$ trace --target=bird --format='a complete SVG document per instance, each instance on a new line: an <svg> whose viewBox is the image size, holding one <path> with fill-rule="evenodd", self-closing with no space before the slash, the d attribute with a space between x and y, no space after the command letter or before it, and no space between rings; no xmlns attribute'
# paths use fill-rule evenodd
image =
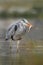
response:
<svg viewBox="0 0 43 65"><path fill-rule="evenodd" d="M17 49L19 49L19 44L21 40L26 33L27 32L27 28L29 29L28 33L32 27L32 25L29 21L28 23L28 20L24 18L20 20L15 23L14 23L8 27L7 31L6 32L5 40L8 41L6 40L12 39L13 41L17 41Z"/></svg>

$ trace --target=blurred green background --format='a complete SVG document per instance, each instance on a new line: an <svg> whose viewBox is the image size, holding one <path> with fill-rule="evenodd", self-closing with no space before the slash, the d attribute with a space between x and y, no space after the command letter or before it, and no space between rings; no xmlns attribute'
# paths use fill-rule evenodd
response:
<svg viewBox="0 0 43 65"><path fill-rule="evenodd" d="M21 18L19 17L32 18L36 17L43 18L43 0L0 0L0 17L2 18L15 17L15 18L17 17Z"/></svg>

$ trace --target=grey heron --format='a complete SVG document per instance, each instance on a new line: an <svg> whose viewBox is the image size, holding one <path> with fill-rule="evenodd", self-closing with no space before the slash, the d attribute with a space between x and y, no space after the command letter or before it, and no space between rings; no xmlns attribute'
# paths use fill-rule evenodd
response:
<svg viewBox="0 0 43 65"><path fill-rule="evenodd" d="M24 18L22 19L19 21L18 21L10 26L7 31L6 34L5 40L7 40L11 39L15 41L17 41L17 50L19 47L20 40L24 37L23 36L26 32L27 28L29 28L29 32L32 27L32 24L29 23L27 19Z"/></svg>

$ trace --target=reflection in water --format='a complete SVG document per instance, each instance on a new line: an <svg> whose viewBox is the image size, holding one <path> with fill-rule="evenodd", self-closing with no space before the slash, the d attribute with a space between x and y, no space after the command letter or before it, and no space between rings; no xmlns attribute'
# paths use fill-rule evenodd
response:
<svg viewBox="0 0 43 65"><path fill-rule="evenodd" d="M16 46L14 47L14 45L12 41L12 48L10 48L10 45L8 45L6 46L6 44L5 43L3 43L4 45L3 45L4 47L2 47L2 49L0 49L2 52L1 52L2 55L0 55L0 65L43 65L43 61L42 60L43 60L43 46L42 45L43 45L43 42L42 41L32 41L30 40L27 44L22 44L19 47L20 50L19 50L19 52L15 52L16 50L15 48L16 48ZM9 44L8 42L7 44ZM3 50L3 49L5 49ZM11 43L11 42L10 42ZM5 46L4 45L5 45ZM41 45L41 46L40 46ZM9 46L9 47L8 46ZM6 50L5 50L6 49ZM4 53L4 54L3 54Z"/></svg>
<svg viewBox="0 0 43 65"><path fill-rule="evenodd" d="M24 55L20 55L15 57L10 57L4 56L0 57L0 65L43 65L43 54L35 54L31 53L31 54Z"/></svg>

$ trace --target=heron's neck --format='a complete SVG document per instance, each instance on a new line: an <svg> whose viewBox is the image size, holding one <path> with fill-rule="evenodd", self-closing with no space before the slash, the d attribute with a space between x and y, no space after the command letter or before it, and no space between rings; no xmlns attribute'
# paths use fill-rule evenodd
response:
<svg viewBox="0 0 43 65"><path fill-rule="evenodd" d="M23 27L27 28L23 22L21 21L20 25Z"/></svg>

